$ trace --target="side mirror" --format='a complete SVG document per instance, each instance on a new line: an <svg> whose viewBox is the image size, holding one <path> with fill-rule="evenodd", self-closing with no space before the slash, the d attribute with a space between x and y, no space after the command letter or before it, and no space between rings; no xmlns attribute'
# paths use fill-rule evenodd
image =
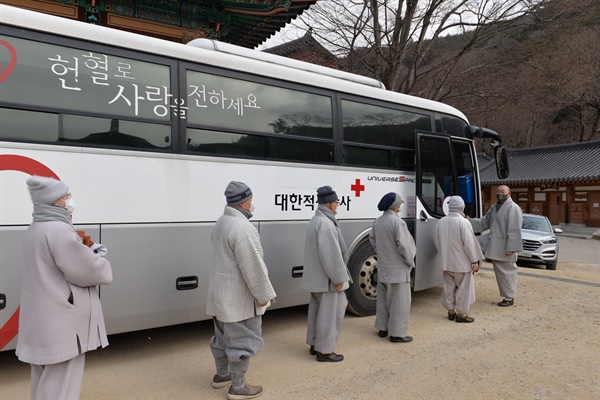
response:
<svg viewBox="0 0 600 400"><path fill-rule="evenodd" d="M494 147L494 155L496 166L497 171L497 175L499 179L506 179L509 175L509 170L508 159L506 150L503 146L497 145L499 146Z"/></svg>

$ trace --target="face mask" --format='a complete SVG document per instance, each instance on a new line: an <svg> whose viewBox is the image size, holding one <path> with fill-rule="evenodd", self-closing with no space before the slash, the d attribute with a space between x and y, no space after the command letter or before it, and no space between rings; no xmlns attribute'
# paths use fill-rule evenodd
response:
<svg viewBox="0 0 600 400"><path fill-rule="evenodd" d="M508 195L504 194L497 194L497 198L498 202L503 203L508 199Z"/></svg>
<svg viewBox="0 0 600 400"><path fill-rule="evenodd" d="M65 208L67 211L69 215L73 213L75 208L75 202L70 198L65 201Z"/></svg>
<svg viewBox="0 0 600 400"><path fill-rule="evenodd" d="M253 203L252 203L250 207L250 213L254 213L255 207Z"/></svg>

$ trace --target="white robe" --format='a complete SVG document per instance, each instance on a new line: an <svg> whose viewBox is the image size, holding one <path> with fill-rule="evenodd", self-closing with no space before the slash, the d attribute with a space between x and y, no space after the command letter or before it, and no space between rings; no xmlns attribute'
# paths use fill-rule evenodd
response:
<svg viewBox="0 0 600 400"><path fill-rule="evenodd" d="M477 241L469 221L458 212L450 212L449 215L441 219L437 225L437 245L442 261L442 267L444 271L457 272L463 273L472 272L472 264L484 259L484 256Z"/></svg>
<svg viewBox="0 0 600 400"><path fill-rule="evenodd" d="M450 212L448 216L441 219L437 225L436 243L442 260L442 266L444 273L444 284L442 296L442 305L450 311L454 310L462 315L468 314L469 308L475 301L474 281L472 275L472 264L484 259L484 256L477 241L470 223L460 212Z"/></svg>

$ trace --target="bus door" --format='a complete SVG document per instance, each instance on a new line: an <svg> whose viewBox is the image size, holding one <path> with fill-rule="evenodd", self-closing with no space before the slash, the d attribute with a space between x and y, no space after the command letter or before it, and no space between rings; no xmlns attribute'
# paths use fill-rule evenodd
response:
<svg viewBox="0 0 600 400"><path fill-rule="evenodd" d="M452 150L452 142L449 135L420 132L416 132L416 170L417 174L415 228L414 235L417 248L416 264L413 290L420 290L442 284L443 277L440 258L438 254L435 242L436 226L439 219L444 216L443 209L443 202L446 197L454 193L455 186L454 181L455 173Z"/></svg>

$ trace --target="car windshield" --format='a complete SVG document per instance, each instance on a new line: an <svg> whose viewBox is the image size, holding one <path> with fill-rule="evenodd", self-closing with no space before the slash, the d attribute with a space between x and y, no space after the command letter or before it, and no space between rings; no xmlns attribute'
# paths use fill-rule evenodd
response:
<svg viewBox="0 0 600 400"><path fill-rule="evenodd" d="M547 222L545 218L539 218L533 217L523 216L523 220L522 229L534 230L538 231L547 232L552 232L551 225Z"/></svg>

